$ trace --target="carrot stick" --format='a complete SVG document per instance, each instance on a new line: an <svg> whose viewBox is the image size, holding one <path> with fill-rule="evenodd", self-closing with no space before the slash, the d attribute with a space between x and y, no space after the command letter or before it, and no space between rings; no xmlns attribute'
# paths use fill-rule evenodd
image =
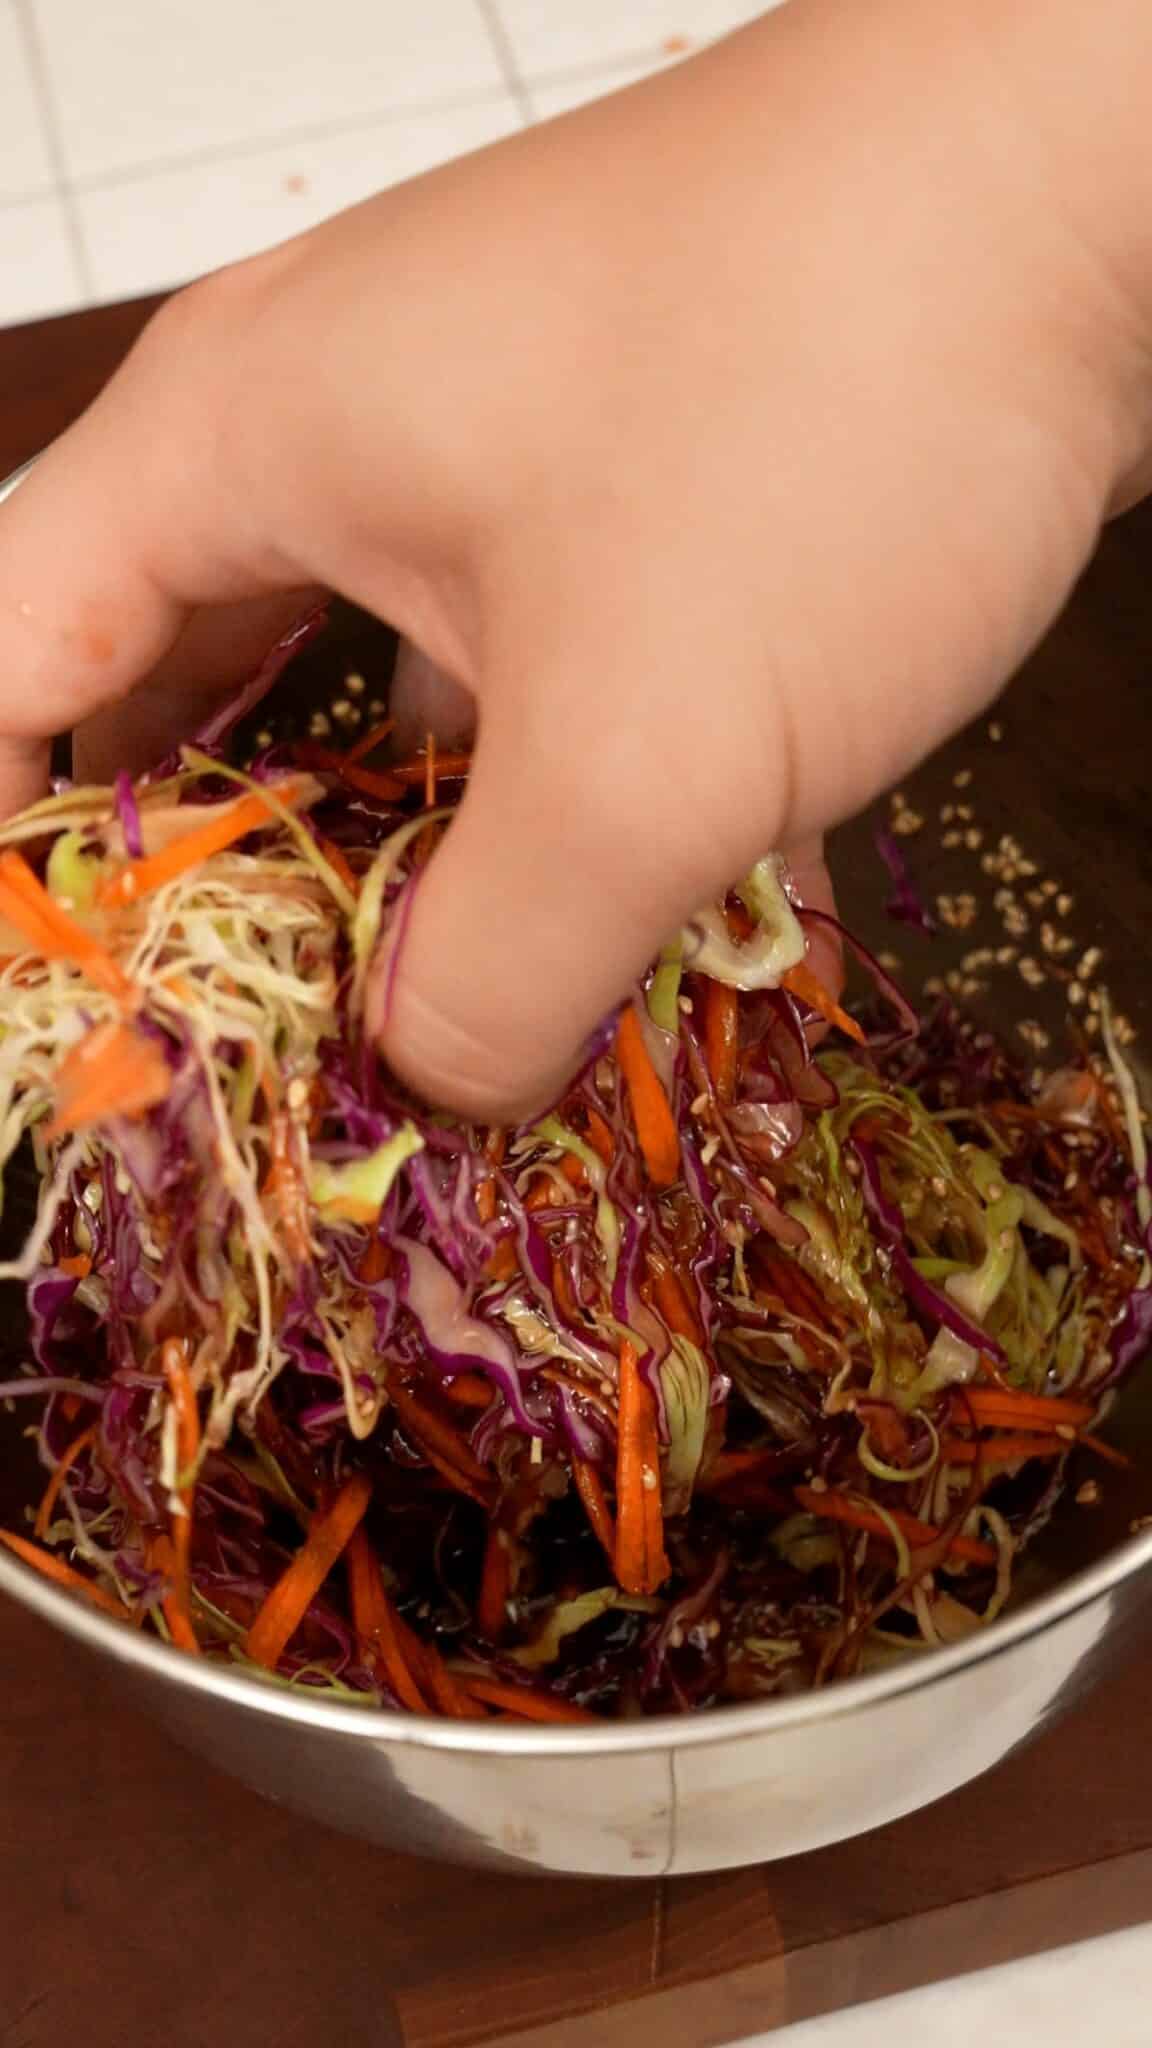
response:
<svg viewBox="0 0 1152 2048"><path fill-rule="evenodd" d="M420 1640L398 1619L398 1624L408 1656L419 1671L434 1708L449 1718L475 1720L483 1717L483 1711L447 1667L435 1646Z"/></svg>
<svg viewBox="0 0 1152 2048"><path fill-rule="evenodd" d="M591 1105L584 1106L584 1117L587 1139L605 1166L610 1165L614 1156L615 1144L611 1128L601 1114Z"/></svg>
<svg viewBox="0 0 1152 2048"><path fill-rule="evenodd" d="M439 753L435 763L435 780L452 779L468 775L471 765L471 753L464 751L446 751ZM416 786L427 781L427 755L423 751L404 761L390 764L390 772L395 778L408 786Z"/></svg>
<svg viewBox="0 0 1152 2048"><path fill-rule="evenodd" d="M428 810L436 807L437 761L437 745L434 732L429 731L426 736L425 771L425 803Z"/></svg>
<svg viewBox="0 0 1152 2048"><path fill-rule="evenodd" d="M99 886L96 901L104 908L123 907L182 876L250 834L278 821L281 812L256 790L217 810L213 815L154 854L128 862ZM279 803L290 805L310 786L305 778L287 779L275 787Z"/></svg>
<svg viewBox="0 0 1152 2048"><path fill-rule="evenodd" d="M392 773L371 771L349 763L347 756L339 756L336 771L340 780L354 791L382 802L396 802L405 796L407 785Z"/></svg>
<svg viewBox="0 0 1152 2048"><path fill-rule="evenodd" d="M1065 1425L1078 1428L1091 1419L1095 1411L1092 1403L1064 1397L1048 1397L998 1388L973 1386L965 1389L957 1399L957 1414L968 1416L980 1427L1032 1425L1047 1429Z"/></svg>
<svg viewBox="0 0 1152 2048"><path fill-rule="evenodd" d="M940 1462L961 1465L981 1464L991 1467L1019 1463L1029 1459L1058 1457L1074 1447L1074 1440L1064 1440L1053 1435L1007 1434L996 1438L975 1440L954 1438L943 1438L940 1447Z"/></svg>
<svg viewBox="0 0 1152 2048"><path fill-rule="evenodd" d="M800 1506L817 1517L839 1522L891 1541L891 1533L881 1516L871 1509L836 1492L818 1492L807 1486L796 1486L793 1490L795 1499ZM892 1521L914 1547L940 1541L945 1531L901 1511L889 1510ZM958 1533L949 1542L949 1554L975 1564L995 1564L997 1553L993 1546Z"/></svg>
<svg viewBox="0 0 1152 2048"><path fill-rule="evenodd" d="M1076 1444L1089 1450L1109 1463L1121 1469L1130 1469L1133 1461L1129 1456L1103 1441L1095 1435L1084 1433L1077 1437Z"/></svg>
<svg viewBox="0 0 1152 2048"><path fill-rule="evenodd" d="M34 1535L42 1541L46 1538L57 1499L69 1472L78 1458L94 1441L98 1432L99 1423L93 1423L75 1437L62 1454L48 1481L38 1507L34 1524Z"/></svg>
<svg viewBox="0 0 1152 2048"><path fill-rule="evenodd" d="M108 1021L91 1028L67 1054L57 1070L54 1083L55 1113L45 1135L53 1138L97 1124L112 1116L137 1117L169 1096L173 1075L159 1043L125 1022Z"/></svg>
<svg viewBox="0 0 1152 2048"><path fill-rule="evenodd" d="M371 1496L371 1480L363 1473L350 1477L333 1501L313 1515L305 1543L263 1601L246 1638L245 1649L252 1661L274 1670L314 1598L363 1519Z"/></svg>
<svg viewBox="0 0 1152 2048"><path fill-rule="evenodd" d="M634 1122L650 1179L657 1188L671 1187L680 1176L680 1151L678 1134L666 1093L651 1060L635 1008L630 1004L621 1015L617 1032L617 1054L628 1092Z"/></svg>
<svg viewBox="0 0 1152 2048"><path fill-rule="evenodd" d="M735 1094L739 1064L739 1008L737 992L723 983L709 980L706 992L704 1027L704 1045L707 1064L718 1099L723 1103L731 1102Z"/></svg>
<svg viewBox="0 0 1152 2048"><path fill-rule="evenodd" d="M354 1627L373 1668L381 1675L401 1705L416 1713L427 1712L427 1705L415 1676L404 1656L399 1635L399 1620L383 1582L380 1565L362 1528L358 1528L349 1542L346 1561Z"/></svg>
<svg viewBox="0 0 1152 2048"><path fill-rule="evenodd" d="M78 1253L58 1260L57 1270L63 1274L78 1280L85 1278L90 1274L92 1267L91 1256L85 1253Z"/></svg>
<svg viewBox="0 0 1152 2048"><path fill-rule="evenodd" d="M46 959L65 959L85 973L96 985L123 1002L129 1000L133 992L131 982L107 950L50 895L19 852L9 848L0 854L0 914L27 936L31 949Z"/></svg>
<svg viewBox="0 0 1152 2048"><path fill-rule="evenodd" d="M174 1570L173 1597L185 1617L190 1617L190 1569L195 1483L192 1473L200 1447L201 1433L197 1402L182 1343L173 1339L162 1345L161 1363L176 1417L177 1448L180 1472L179 1498L185 1512L172 1515L171 1530Z"/></svg>
<svg viewBox="0 0 1152 2048"><path fill-rule="evenodd" d="M616 1574L622 1589L632 1594L654 1594L667 1577L670 1569L663 1545L659 1453L655 1405L652 1393L641 1377L634 1345L626 1338L619 1349Z"/></svg>
<svg viewBox="0 0 1152 2048"><path fill-rule="evenodd" d="M472 1410L485 1410L491 1406L494 1395L492 1383L480 1372L463 1372L444 1384L444 1396L458 1406Z"/></svg>
<svg viewBox="0 0 1152 2048"><path fill-rule="evenodd" d="M615 1568L616 1548L616 1534L611 1513L608 1507L604 1487L597 1467L589 1461L573 1457L571 1469L573 1480L593 1531L605 1552L611 1565Z"/></svg>
<svg viewBox="0 0 1152 2048"><path fill-rule="evenodd" d="M379 1237L374 1237L370 1243L360 1262L357 1270L358 1278L367 1284L373 1284L387 1277L391 1270L392 1260L391 1248Z"/></svg>
<svg viewBox="0 0 1152 2048"><path fill-rule="evenodd" d="M50 1580L82 1595L94 1606L118 1619L134 1623L137 1618L125 1604L99 1585L87 1579L56 1555L14 1532L0 1529L0 1541L19 1558Z"/></svg>
<svg viewBox="0 0 1152 2048"><path fill-rule="evenodd" d="M526 1721L580 1724L595 1723L599 1718L585 1709L568 1702L516 1684L502 1682L469 1674L464 1681L469 1694L476 1700L505 1710Z"/></svg>
<svg viewBox="0 0 1152 2048"><path fill-rule="evenodd" d="M360 880L343 851L339 846L324 835L316 833L316 843L323 857L344 883L350 894L354 896L359 894Z"/></svg>
<svg viewBox="0 0 1152 2048"><path fill-rule="evenodd" d="M670 1332L699 1345L703 1334L699 1316L689 1294L687 1286L673 1267L659 1252L652 1251L647 1258L656 1308Z"/></svg>
<svg viewBox="0 0 1152 2048"><path fill-rule="evenodd" d="M347 749L343 757L346 763L354 764L363 760L376 750L391 734L395 726L395 718L388 718L372 726L351 746Z"/></svg>
<svg viewBox="0 0 1152 2048"><path fill-rule="evenodd" d="M841 1006L807 965L801 961L782 976L782 986L810 1009L818 1013L858 1043L866 1044L866 1034L858 1023Z"/></svg>
<svg viewBox="0 0 1152 2048"><path fill-rule="evenodd" d="M402 1425L428 1453L434 1452L474 1489L481 1489L482 1499L491 1488L491 1475L476 1458L470 1447L456 1428L429 1409L399 1379L388 1383L389 1398Z"/></svg>
<svg viewBox="0 0 1152 2048"><path fill-rule="evenodd" d="M507 1606L512 1580L512 1554L508 1534L493 1521L488 1531L480 1589L476 1612L476 1620L482 1634L491 1642L499 1642L506 1631L508 1621Z"/></svg>
<svg viewBox="0 0 1152 2048"><path fill-rule="evenodd" d="M161 1596L161 1607L171 1639L176 1646L192 1654L200 1653L200 1645L191 1618L188 1601L180 1591L181 1568L171 1536L165 1532L158 1532L146 1546L149 1568L162 1574L169 1581L169 1591Z"/></svg>

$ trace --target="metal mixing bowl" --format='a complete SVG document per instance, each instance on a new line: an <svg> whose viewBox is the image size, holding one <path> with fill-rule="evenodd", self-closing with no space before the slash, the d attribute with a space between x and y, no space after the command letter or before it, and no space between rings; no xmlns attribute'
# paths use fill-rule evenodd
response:
<svg viewBox="0 0 1152 2048"><path fill-rule="evenodd" d="M985 1633L927 1656L803 1697L600 1729L460 1724L339 1705L182 1655L100 1616L0 1551L0 1590L58 1627L84 1652L115 1668L134 1703L148 1705L178 1739L263 1792L335 1826L401 1847L485 1865L605 1875L685 1873L792 1855L874 1827L940 1797L995 1764L1063 1709L1123 1646L1152 1588L1152 1532L1129 1537L1129 1522L1152 1506L1152 1415L1139 1380L1109 1418L1108 1433L1134 1455L1131 1475L1107 1473L1102 1506L1087 1511L1068 1498L1025 1560L1012 1612ZM1027 760L1057 806L1039 831L1048 857L1065 862L1075 854L1082 898L1105 900L1115 821L1106 772L1085 844L1065 843L1058 820L1061 772L1076 779L1078 820L1084 820L1083 761L1061 760L1051 708L1052 676L1042 670L1008 699L1008 745L990 750L985 735L968 737L908 785L911 798L935 816L959 762L977 759L993 830L1017 819L1024 752L1011 746L1012 718L1030 721L1036 692L1048 693L1039 762L1031 735ZM332 648L304 657L292 690L314 689L352 663L370 677L385 670L390 655L378 629L351 615L337 627ZM877 910L883 887L865 835L858 827L844 837L839 868L849 917L862 936L891 945ZM23 1415L0 1416L0 1520L16 1526L35 1485ZM1133 883L1124 915L1106 909L1087 935L1118 941L1129 918L1149 928L1151 874ZM992 1019L1014 1021L1023 993L1003 986L984 1000ZM956 884L935 841L927 860L933 886ZM942 962L900 942L911 977ZM1142 991L1120 987L1116 994L1137 1015Z"/></svg>

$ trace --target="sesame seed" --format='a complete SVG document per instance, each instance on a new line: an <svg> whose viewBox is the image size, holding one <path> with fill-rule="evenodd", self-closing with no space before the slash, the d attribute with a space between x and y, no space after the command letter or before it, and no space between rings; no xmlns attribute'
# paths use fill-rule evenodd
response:
<svg viewBox="0 0 1152 2048"><path fill-rule="evenodd" d="M1074 898L1069 892L1057 892L1054 906L1061 917L1068 915L1074 906Z"/></svg>
<svg viewBox="0 0 1152 2048"><path fill-rule="evenodd" d="M1063 1440L1073 1442L1076 1440L1076 1431L1071 1425L1065 1424L1058 1424L1055 1428L1055 1434Z"/></svg>
<svg viewBox="0 0 1152 2048"><path fill-rule="evenodd" d="M1037 1052L1046 1050L1050 1044L1050 1034L1035 1019L1026 1019L1019 1022L1017 1026L1018 1035L1030 1049Z"/></svg>
<svg viewBox="0 0 1152 2048"><path fill-rule="evenodd" d="M963 834L958 829L952 829L942 834L941 845L946 850L951 850L960 846L963 841Z"/></svg>
<svg viewBox="0 0 1152 2048"><path fill-rule="evenodd" d="M1065 1176L1063 1184L1064 1191L1070 1193L1077 1187L1080 1177L1078 1168L1072 1168Z"/></svg>
<svg viewBox="0 0 1152 2048"><path fill-rule="evenodd" d="M1059 884L1050 878L1043 880L1040 886L1040 893L1047 899L1059 894Z"/></svg>
<svg viewBox="0 0 1152 2048"><path fill-rule="evenodd" d="M352 672L345 677L344 687L349 696L358 697L364 694L366 687L365 678L357 672Z"/></svg>
<svg viewBox="0 0 1152 2048"><path fill-rule="evenodd" d="M966 768L956 772L953 777L953 786L957 788L966 788L972 781L972 771Z"/></svg>
<svg viewBox="0 0 1152 2048"><path fill-rule="evenodd" d="M1035 987L1042 985L1045 979L1044 970L1038 961L1029 954L1020 959L1017 965L1017 972L1027 985Z"/></svg>
<svg viewBox="0 0 1152 2048"><path fill-rule="evenodd" d="M1090 979L1096 971L1103 956L1100 946L1089 947L1083 954L1076 969L1079 978L1085 980Z"/></svg>
<svg viewBox="0 0 1152 2048"><path fill-rule="evenodd" d="M923 984L924 994L931 996L941 996L944 992L944 984L940 977L934 976L926 979Z"/></svg>
<svg viewBox="0 0 1152 2048"><path fill-rule="evenodd" d="M1133 1519L1129 1524L1129 1533L1136 1534L1152 1526L1152 1516L1144 1515Z"/></svg>
<svg viewBox="0 0 1152 2048"><path fill-rule="evenodd" d="M970 827L964 834L964 844L967 850L975 851L983 844L983 833L981 829L976 827Z"/></svg>
<svg viewBox="0 0 1152 2048"><path fill-rule="evenodd" d="M1137 1033L1127 1017L1121 1013L1116 1013L1113 1017L1112 1022L1114 1036L1119 1044L1130 1045L1135 1039Z"/></svg>
<svg viewBox="0 0 1152 2048"><path fill-rule="evenodd" d="M690 1115L699 1116L709 1107L709 1097L707 1093L702 1091L694 1099L690 1105Z"/></svg>
<svg viewBox="0 0 1152 2048"><path fill-rule="evenodd" d="M1068 997L1070 1004L1074 1007L1080 1007L1084 1002L1086 993L1082 984L1077 980L1073 980L1068 987Z"/></svg>
<svg viewBox="0 0 1152 2048"><path fill-rule="evenodd" d="M891 828L894 833L901 836L911 836L922 829L924 822L923 816L908 807L902 807L892 813L890 821Z"/></svg>
<svg viewBox="0 0 1152 2048"><path fill-rule="evenodd" d="M693 1013L693 999L687 995L681 994L677 998L679 1011L684 1015L691 1016Z"/></svg>
<svg viewBox="0 0 1152 2048"><path fill-rule="evenodd" d="M383 717L385 710L384 700L378 697L373 697L368 704L368 713L374 720Z"/></svg>
<svg viewBox="0 0 1152 2048"><path fill-rule="evenodd" d="M987 730L987 735L990 741L994 743L999 743L1003 737L1003 728L999 721L994 721L989 723Z"/></svg>
<svg viewBox="0 0 1152 2048"><path fill-rule="evenodd" d="M1099 1483L1093 1479L1088 1479L1079 1486L1074 1496L1076 1504L1083 1506L1096 1506L1101 1498Z"/></svg>
<svg viewBox="0 0 1152 2048"><path fill-rule="evenodd" d="M286 1093L286 1100L289 1110L298 1112L308 1106L310 1092L308 1084L302 1077L298 1076L290 1081Z"/></svg>
<svg viewBox="0 0 1152 2048"><path fill-rule="evenodd" d="M932 1192L940 1199L946 1198L949 1191L947 1181L940 1175L932 1177L931 1184Z"/></svg>
<svg viewBox="0 0 1152 2048"><path fill-rule="evenodd" d="M963 822L971 822L974 816L974 812L971 805L962 803L956 806L956 817Z"/></svg>
<svg viewBox="0 0 1152 2048"><path fill-rule="evenodd" d="M339 720L346 718L352 708L348 698L341 697L333 700L331 704L332 715Z"/></svg>
<svg viewBox="0 0 1152 2048"><path fill-rule="evenodd" d="M721 1142L719 1135L713 1135L706 1142L701 1150L701 1162L704 1167L710 1166L720 1148Z"/></svg>
<svg viewBox="0 0 1152 2048"><path fill-rule="evenodd" d="M273 745L273 733L267 728L263 728L256 734L256 744L258 749L263 750L269 748Z"/></svg>
<svg viewBox="0 0 1152 2048"><path fill-rule="evenodd" d="M669 1648L674 1650L683 1647L684 1633L682 1625L676 1622L670 1630L667 1639Z"/></svg>
<svg viewBox="0 0 1152 2048"><path fill-rule="evenodd" d="M647 1493L654 1493L658 1485L657 1475L651 1467L643 1466L641 1473L641 1482L643 1490Z"/></svg>
<svg viewBox="0 0 1152 2048"><path fill-rule="evenodd" d="M996 965L1010 965L1018 956L1019 949L1015 946L1009 944L997 948L995 955Z"/></svg>
<svg viewBox="0 0 1152 2048"><path fill-rule="evenodd" d="M828 1481L822 1476L817 1474L811 1476L809 1480L809 1490L816 1493L823 1493L828 1491Z"/></svg>
<svg viewBox="0 0 1152 2048"><path fill-rule="evenodd" d="M319 738L328 736L331 731L331 722L324 712L317 712L312 715L309 724L309 736Z"/></svg>
<svg viewBox="0 0 1152 2048"><path fill-rule="evenodd" d="M939 815L941 822L946 824L952 822L956 815L956 807L951 803L946 803L941 807Z"/></svg>
<svg viewBox="0 0 1152 2048"><path fill-rule="evenodd" d="M881 966L888 971L896 973L900 972L902 968L902 962L899 956L890 950L885 949L879 952L877 957Z"/></svg>

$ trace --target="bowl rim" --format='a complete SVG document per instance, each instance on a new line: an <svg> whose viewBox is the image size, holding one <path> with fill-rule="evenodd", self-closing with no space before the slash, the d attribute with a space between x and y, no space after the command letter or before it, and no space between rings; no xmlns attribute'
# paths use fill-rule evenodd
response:
<svg viewBox="0 0 1152 2048"><path fill-rule="evenodd" d="M689 1715L656 1714L633 1722L519 1727L412 1715L366 1703L353 1705L240 1668L194 1658L157 1639L148 1638L83 1603L82 1597L42 1580L33 1569L0 1548L0 1591L90 1650L183 1693L344 1738L369 1740L402 1747L494 1756L564 1757L696 1749L831 1721L928 1687L1002 1655L1101 1599L1152 1564L1152 1532L1133 1535L1097 1563L1078 1572L1056 1588L960 1642L909 1656L906 1662L800 1695L708 1709ZM0 482L0 503L19 486L39 458L34 457Z"/></svg>
<svg viewBox="0 0 1152 2048"><path fill-rule="evenodd" d="M248 1670L195 1658L160 1640L148 1637L85 1604L82 1597L41 1579L32 1568L0 1549L0 1589L45 1621L111 1661L181 1692L340 1738L467 1755L554 1757L680 1752L830 1722L932 1686L1008 1652L1089 1607L1152 1565L1151 1529L1129 1538L1109 1555L1021 1609L958 1643L910 1655L906 1662L799 1695L705 1709L693 1715L660 1714L629 1722L516 1726L417 1716L373 1704L351 1704Z"/></svg>

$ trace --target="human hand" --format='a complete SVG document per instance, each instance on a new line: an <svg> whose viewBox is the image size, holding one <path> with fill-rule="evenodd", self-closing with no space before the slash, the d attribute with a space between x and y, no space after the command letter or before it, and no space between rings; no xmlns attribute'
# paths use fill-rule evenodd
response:
<svg viewBox="0 0 1152 2048"><path fill-rule="evenodd" d="M388 194L175 299L153 324L121 373L0 515L0 806L38 793L50 734L111 707L117 761L162 691L123 698L161 663L191 727L193 676L213 691L223 604L231 676L318 587L337 589L385 617L476 699L480 734L468 795L417 896L384 1036L388 1057L428 1095L484 1116L510 1114L555 1093L580 1044L670 930L774 843L813 859L824 827L865 802L992 695L1058 609L1117 493L1137 491L1149 438L1148 293L1142 119L1125 113L1135 37L1152 57L1152 34L1134 0L1109 0L1081 48L1072 0L977 0L960 12L920 0L799 0L659 79Z"/></svg>

